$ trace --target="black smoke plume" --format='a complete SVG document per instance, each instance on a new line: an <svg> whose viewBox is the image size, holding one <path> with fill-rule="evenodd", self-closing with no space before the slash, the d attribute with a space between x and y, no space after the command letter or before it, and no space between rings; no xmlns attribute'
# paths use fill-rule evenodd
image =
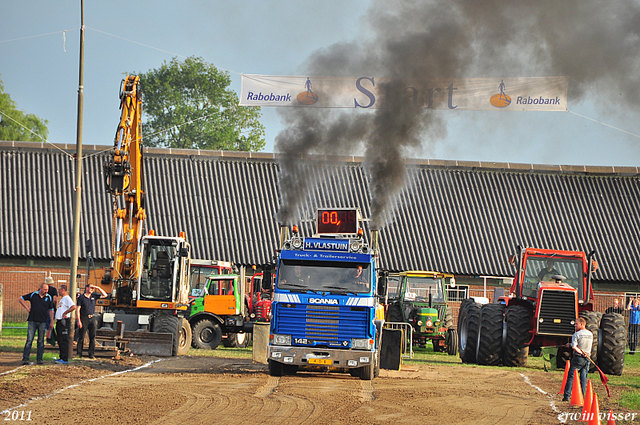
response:
<svg viewBox="0 0 640 425"><path fill-rule="evenodd" d="M278 218L281 223L291 223L305 193L299 166L307 155L364 152L366 165L371 175L372 228L378 228L384 224L383 217L391 199L404 185L405 172L404 159L408 153L431 148L446 136L443 114L422 108L405 101L409 96L405 88L410 86L423 94L429 87L421 87L421 81L438 78L560 76L569 76L569 103L577 101L588 95L636 114L640 109L640 3L636 0L539 0L533 1L503 0L373 1L366 17L368 38L334 45L310 55L301 74L308 76L362 76L389 79L384 98L375 111L289 108L280 112L286 127L276 138L276 151L283 153L280 163L281 207Z"/></svg>

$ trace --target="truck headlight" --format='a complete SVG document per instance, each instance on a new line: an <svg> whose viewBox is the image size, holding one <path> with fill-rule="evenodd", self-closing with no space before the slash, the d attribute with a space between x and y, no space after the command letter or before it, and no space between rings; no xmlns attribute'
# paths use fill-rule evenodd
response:
<svg viewBox="0 0 640 425"><path fill-rule="evenodd" d="M371 350L373 347L373 339L355 339L355 338L351 340L351 348L358 349Z"/></svg>
<svg viewBox="0 0 640 425"><path fill-rule="evenodd" d="M272 337L272 343L275 345L284 345L288 346L291 345L291 335L273 334Z"/></svg>
<svg viewBox="0 0 640 425"><path fill-rule="evenodd" d="M302 248L303 243L303 239L301 238L293 238L291 242L292 246L294 249L298 249Z"/></svg>

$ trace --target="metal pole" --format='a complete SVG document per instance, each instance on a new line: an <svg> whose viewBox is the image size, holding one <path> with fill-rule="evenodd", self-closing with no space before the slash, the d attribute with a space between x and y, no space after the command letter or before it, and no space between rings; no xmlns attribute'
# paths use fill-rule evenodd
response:
<svg viewBox="0 0 640 425"><path fill-rule="evenodd" d="M84 36L85 32L84 19L84 0L80 0L81 11L79 71L78 102L77 121L76 166L75 201L73 231L73 244L71 252L71 262L70 283L69 294L75 302L77 290L77 281L78 261L80 241L81 198L82 166L82 141L83 119L83 85L84 51ZM73 358L73 345L75 325L75 311L70 314L69 351L69 358Z"/></svg>

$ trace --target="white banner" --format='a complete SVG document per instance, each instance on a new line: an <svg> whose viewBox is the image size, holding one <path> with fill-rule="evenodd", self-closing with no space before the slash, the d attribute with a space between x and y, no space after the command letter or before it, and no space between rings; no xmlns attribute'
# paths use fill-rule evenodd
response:
<svg viewBox="0 0 640 425"><path fill-rule="evenodd" d="M408 86L403 89L404 98L422 108L444 110L485 110L550 111L567 111L568 77L526 77L520 78L464 78L424 80L414 86ZM385 84L391 80L371 77L362 77L354 78L250 75L242 74L241 106L313 107L336 108L376 108L380 106Z"/></svg>

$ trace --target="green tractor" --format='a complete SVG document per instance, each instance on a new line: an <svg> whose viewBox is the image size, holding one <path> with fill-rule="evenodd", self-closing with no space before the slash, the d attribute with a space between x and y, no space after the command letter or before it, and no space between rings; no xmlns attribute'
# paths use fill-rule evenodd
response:
<svg viewBox="0 0 640 425"><path fill-rule="evenodd" d="M393 323L407 323L411 325L413 331L411 344L424 348L428 340L432 341L434 352L446 352L450 355L457 355L458 338L451 309L448 308L446 286L447 281L454 279L453 275L439 272L427 271L406 271L394 276L389 276L389 303L387 312L386 321Z"/></svg>

